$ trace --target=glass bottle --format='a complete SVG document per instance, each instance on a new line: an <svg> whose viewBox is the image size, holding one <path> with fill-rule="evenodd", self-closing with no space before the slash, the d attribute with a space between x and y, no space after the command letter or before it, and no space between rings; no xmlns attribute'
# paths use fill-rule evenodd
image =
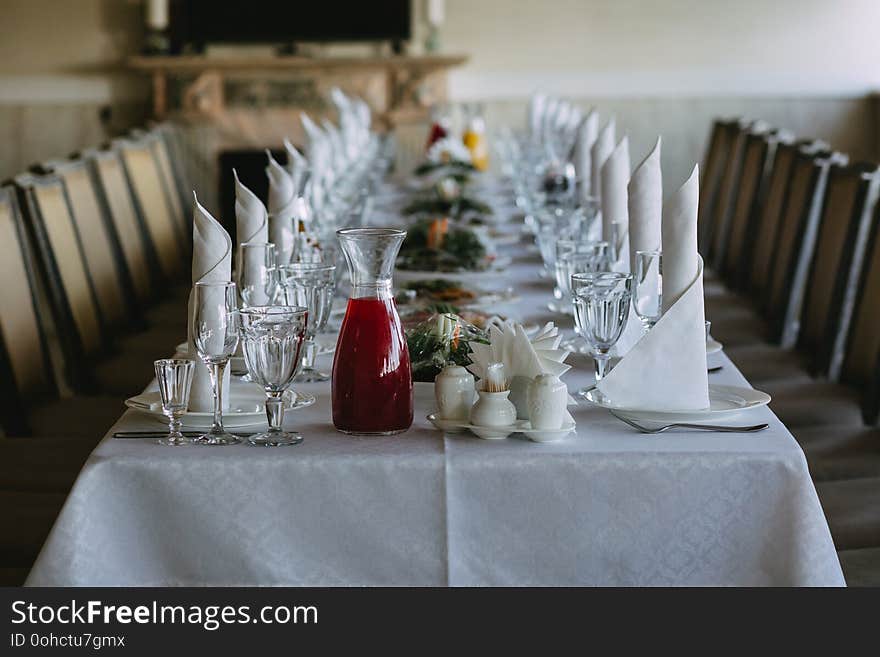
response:
<svg viewBox="0 0 880 657"><path fill-rule="evenodd" d="M350 434L387 435L403 432L410 427L413 417L413 389L408 348L394 300L391 285L395 259L407 234L403 229L371 228L347 228L336 231L348 265L351 279L351 293L335 351L332 373L332 416L334 425L339 431Z"/></svg>

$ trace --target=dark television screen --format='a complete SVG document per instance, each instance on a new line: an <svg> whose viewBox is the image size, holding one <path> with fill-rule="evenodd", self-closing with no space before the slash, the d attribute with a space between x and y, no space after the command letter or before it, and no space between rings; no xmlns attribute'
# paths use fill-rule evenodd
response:
<svg viewBox="0 0 880 657"><path fill-rule="evenodd" d="M186 43L201 45L208 43L278 43L386 40L400 41L410 38L410 0L247 0L243 2L219 2L215 0L182 0L175 17L175 31L179 39Z"/></svg>

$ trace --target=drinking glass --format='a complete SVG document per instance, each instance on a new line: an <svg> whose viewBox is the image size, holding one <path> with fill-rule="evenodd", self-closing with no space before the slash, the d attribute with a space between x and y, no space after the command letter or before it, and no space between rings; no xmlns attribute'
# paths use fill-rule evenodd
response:
<svg viewBox="0 0 880 657"><path fill-rule="evenodd" d="M230 358L235 351L238 343L238 328L237 291L235 283L229 282L197 282L194 287L193 304L193 335L197 354L209 369L213 395L213 422L210 431L193 440L196 443L210 445L229 445L241 442L240 438L225 431L222 421L223 374Z"/></svg>
<svg viewBox="0 0 880 657"><path fill-rule="evenodd" d="M316 336L323 331L327 323L332 305L335 291L335 278L336 266L332 264L310 263L297 263L280 268L278 276L280 283L275 294L275 303L290 306L302 306L308 309L308 320L303 348L303 368L296 378L296 382L316 382L329 380L330 376L315 369L315 362L318 350L315 340Z"/></svg>
<svg viewBox="0 0 880 657"><path fill-rule="evenodd" d="M240 312L242 348L251 379L263 388L266 395L266 410L269 427L268 431L248 438L251 444L261 446L297 445L302 441L302 435L295 431L286 431L282 429L284 409L282 397L302 365L302 346L304 341L309 312L305 307L272 305L247 308Z"/></svg>
<svg viewBox="0 0 880 657"><path fill-rule="evenodd" d="M272 243L254 242L245 242L240 244L238 264L238 287L244 307L264 305L270 302L274 284L272 273L275 266L275 247Z"/></svg>
<svg viewBox="0 0 880 657"><path fill-rule="evenodd" d="M662 259L660 251L653 250L643 251L636 251L635 264L635 285L633 304L636 314L642 322L647 333L662 316Z"/></svg>
<svg viewBox="0 0 880 657"><path fill-rule="evenodd" d="M620 337L628 319L632 293L632 275L614 272L588 272L573 274L571 278L571 289L573 297L575 321L579 332L590 348L595 364L595 373L597 383L605 376L610 351ZM586 388L579 393L586 393Z"/></svg>
<svg viewBox="0 0 880 657"><path fill-rule="evenodd" d="M556 278L559 297L562 301L557 310L562 313L568 314L572 313L571 300L571 276L580 273L601 271L604 264L604 255L607 249L607 243L593 243L589 245L583 244L580 251L577 246L573 244L573 250L557 256L556 265Z"/></svg>
<svg viewBox="0 0 880 657"><path fill-rule="evenodd" d="M186 359L163 359L154 361L154 367L161 399L163 414L169 419L169 433L167 437L158 440L159 444L173 446L187 445L191 442L185 438L181 432L181 418L188 408L191 387L194 369L194 361Z"/></svg>

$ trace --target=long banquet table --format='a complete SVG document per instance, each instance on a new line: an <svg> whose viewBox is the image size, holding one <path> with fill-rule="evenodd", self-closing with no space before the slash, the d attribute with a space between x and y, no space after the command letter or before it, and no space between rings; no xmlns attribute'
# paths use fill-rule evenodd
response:
<svg viewBox="0 0 880 657"><path fill-rule="evenodd" d="M146 440L111 439L113 431L158 428L156 420L131 410L125 412L87 461L28 579L28 585L752 585L845 585L839 561L801 448L768 407L743 415L748 423L769 422L770 428L757 434L686 432L647 435L638 433L603 410L583 403L572 410L578 431L559 443L539 444L523 440L485 441L466 435L443 435L424 419L434 405L431 384L417 384L414 427L402 436L358 439L335 432L330 422L329 383L300 386L317 397L316 405L286 414L285 425L298 428L306 439L297 447L266 449L244 446L167 448ZM502 282L514 286L520 299L496 310L525 322L555 321L568 330L572 321L546 311L551 282L537 278L539 257L524 243L506 250L514 259ZM724 365L710 383L748 385L731 361L722 353L710 356L710 365ZM572 356L573 370L564 377L572 391L593 378L588 359Z"/></svg>

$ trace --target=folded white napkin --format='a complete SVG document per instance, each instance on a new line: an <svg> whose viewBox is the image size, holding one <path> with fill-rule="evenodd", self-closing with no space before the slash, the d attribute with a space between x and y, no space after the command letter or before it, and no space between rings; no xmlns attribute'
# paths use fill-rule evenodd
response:
<svg viewBox="0 0 880 657"><path fill-rule="evenodd" d="M580 201L585 202L596 192L592 187L591 158L591 150L598 137L598 112L593 108L582 120L578 128L575 145L574 160L576 173L580 181Z"/></svg>
<svg viewBox="0 0 880 657"><path fill-rule="evenodd" d="M614 149L616 141L615 133L616 125L614 117L611 117L607 123L599 133L591 149L591 188L593 195L597 197L597 200L601 200L601 169L606 160Z"/></svg>
<svg viewBox="0 0 880 657"><path fill-rule="evenodd" d="M536 91L530 98L528 110L528 119L530 134L534 137L539 137L541 133L543 122L544 109L547 101L547 95Z"/></svg>
<svg viewBox="0 0 880 657"><path fill-rule="evenodd" d="M635 254L637 250L660 250L661 240L662 187L660 163L660 137L655 146L633 173L628 188L628 205L629 223L628 244L629 261L618 261L615 269L619 271L628 271L636 275ZM631 310L626 327L612 351L613 355L619 357L625 356L644 335L644 325L635 313Z"/></svg>
<svg viewBox="0 0 880 657"><path fill-rule="evenodd" d="M658 322L596 386L616 406L636 409L669 411L705 409L709 407L702 277L703 271L702 261L698 255L696 233L699 190L698 167L695 167L690 177L664 205L662 225L662 248L664 255L664 314Z"/></svg>
<svg viewBox="0 0 880 657"><path fill-rule="evenodd" d="M233 169L235 184L235 206L237 237L238 243L249 242L268 242L268 224L267 211L262 201L248 188L241 182L235 169Z"/></svg>
<svg viewBox="0 0 880 657"><path fill-rule="evenodd" d="M661 217L663 200L662 195L661 150L661 138L658 136L654 147L633 172L628 188L629 245L630 249L630 271L635 273L635 255L637 251L659 250L661 243Z"/></svg>
<svg viewBox="0 0 880 657"><path fill-rule="evenodd" d="M193 222L193 244L192 277L193 284L200 281L217 282L227 282L231 280L232 240L227 232L198 201L194 193ZM206 412L213 409L213 398L208 367L197 358L194 370L189 409L198 412ZM188 308L188 342L190 354L197 355L193 337L194 296L191 292ZM224 390L229 391L230 371L227 367L224 377ZM224 407L228 407L229 394L223 396Z"/></svg>
<svg viewBox="0 0 880 657"><path fill-rule="evenodd" d="M286 169L292 179L295 192L297 193L301 192L302 186L308 167L308 161L286 137L283 141L287 156Z"/></svg>
<svg viewBox="0 0 880 657"><path fill-rule="evenodd" d="M489 327L489 344L471 343L471 364L466 368L480 379L486 378L487 368L491 363L502 362L511 389L510 398L517 408L519 417L524 420L528 418L526 399L528 386L537 374L551 373L560 377L572 368L563 362L571 352L559 348L562 338L553 322L549 322L532 337L528 337L523 326L509 321L498 325L494 324ZM571 405L576 403L573 399L569 398Z"/></svg>
<svg viewBox="0 0 880 657"><path fill-rule="evenodd" d="M626 247L629 221L628 216L628 204L627 187L630 176L630 162L628 146L628 137L624 136L603 164L601 171L601 201L603 220L603 240L611 243L614 236L614 225L617 224L616 243L611 245L618 255L618 260L628 258L628 251L622 251Z"/></svg>
<svg viewBox="0 0 880 657"><path fill-rule="evenodd" d="M276 260L279 265L288 264L292 254L296 227L292 224L295 210L296 191L290 174L272 157L271 153L267 150L268 164L265 170L269 181L268 205L269 219L269 239L275 246Z"/></svg>

